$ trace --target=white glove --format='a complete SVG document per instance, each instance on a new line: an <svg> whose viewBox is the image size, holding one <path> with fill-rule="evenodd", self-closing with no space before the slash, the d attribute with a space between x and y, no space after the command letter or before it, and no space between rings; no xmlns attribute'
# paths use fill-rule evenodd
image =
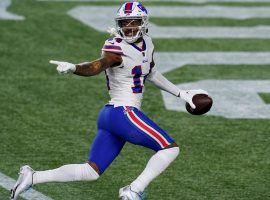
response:
<svg viewBox="0 0 270 200"><path fill-rule="evenodd" d="M74 73L76 69L76 66L75 65L71 63L58 61L50 60L50 63L53 64L57 65L56 71L57 70L59 74L61 74Z"/></svg>
<svg viewBox="0 0 270 200"><path fill-rule="evenodd" d="M180 98L187 102L191 107L193 109L197 108L196 107L193 102L192 99L194 95L199 94L204 94L208 95L209 94L205 91L201 89L196 89L198 90L180 90Z"/></svg>

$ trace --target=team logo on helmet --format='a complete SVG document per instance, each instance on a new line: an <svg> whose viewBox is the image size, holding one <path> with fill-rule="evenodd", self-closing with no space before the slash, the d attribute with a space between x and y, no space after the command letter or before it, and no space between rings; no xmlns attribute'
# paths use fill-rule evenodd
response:
<svg viewBox="0 0 270 200"><path fill-rule="evenodd" d="M147 14L148 14L148 12L146 8L140 3L139 2L138 6L141 10Z"/></svg>
<svg viewBox="0 0 270 200"><path fill-rule="evenodd" d="M134 10L133 6L133 2L129 2L125 4L124 9L124 13L129 14L127 13L132 13L133 9Z"/></svg>

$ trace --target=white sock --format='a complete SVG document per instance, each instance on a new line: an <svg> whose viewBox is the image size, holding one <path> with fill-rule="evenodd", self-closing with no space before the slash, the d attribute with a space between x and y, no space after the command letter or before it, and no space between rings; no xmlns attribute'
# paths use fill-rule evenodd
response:
<svg viewBox="0 0 270 200"><path fill-rule="evenodd" d="M146 187L150 184L150 182L162 173L178 155L180 150L179 151L179 147L175 147L171 148L158 151L155 155L154 154L148 162L143 172L138 176L136 180L131 183L131 187L133 191L138 192L143 192Z"/></svg>
<svg viewBox="0 0 270 200"><path fill-rule="evenodd" d="M59 168L51 170L41 171L36 171L33 175L33 184L43 183L50 182L61 182L82 181L90 181L95 180L99 178L99 174L87 163L83 164L73 164L65 165Z"/></svg>

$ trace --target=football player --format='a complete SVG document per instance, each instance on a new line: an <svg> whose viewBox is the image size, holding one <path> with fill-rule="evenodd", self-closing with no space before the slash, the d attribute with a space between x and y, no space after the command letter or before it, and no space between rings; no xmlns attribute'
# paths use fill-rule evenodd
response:
<svg viewBox="0 0 270 200"><path fill-rule="evenodd" d="M105 73L108 89L111 99L100 111L97 123L98 130L90 150L88 162L83 164L73 164L65 165L59 168L45 171L35 171L28 166L23 166L20 170L20 175L14 187L11 191L11 199L17 199L19 195L30 187L36 184L52 182L87 181L93 181L98 179L101 175L118 155L126 142L152 149L155 153L150 159L142 173L131 183L119 190L119 198L123 200L139 200L144 198L144 189L171 164L175 160L179 153L179 147L171 136L145 115L140 109L144 89L145 81L149 81L159 88L170 93L180 99L182 99L190 104L192 108L196 108L191 99L196 94L207 93L202 90L182 90L166 79L157 69L153 58L154 50L154 46L151 39L147 34L148 30L148 13L145 7L139 2L127 2L122 5L118 11L115 19L116 23L116 28L111 30L115 37L106 40L102 50L101 58L88 63L74 64L66 62L54 61L50 61L50 63L57 65L57 71L61 74L65 74L72 73L81 76L93 76L105 71Z"/></svg>

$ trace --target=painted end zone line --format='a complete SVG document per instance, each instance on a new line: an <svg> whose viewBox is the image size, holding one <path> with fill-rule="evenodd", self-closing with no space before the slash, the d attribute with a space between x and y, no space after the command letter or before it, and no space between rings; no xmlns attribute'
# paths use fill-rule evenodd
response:
<svg viewBox="0 0 270 200"><path fill-rule="evenodd" d="M31 189L23 194L20 196L27 200L52 200L52 199L33 189ZM6 190L10 190L14 185L16 182L15 180L7 176L0 172L0 186L6 189ZM9 199L7 196L5 199Z"/></svg>
<svg viewBox="0 0 270 200"><path fill-rule="evenodd" d="M261 25L249 27L232 27L212 26L208 27L190 26L185 27L177 26L170 26L170 28L149 23L150 35L154 38L201 38L205 39L208 38L239 38L246 39L257 38L263 39L270 38L270 26ZM69 15L80 22L101 32L106 32L107 29L114 26L113 19L115 14L114 14L118 7L112 6L77 6L68 11L68 15ZM229 10L227 8L221 7L206 7L202 8L205 12L210 12L214 15L224 17L229 15L233 16L234 18L239 17L248 17L258 16L258 13L251 13L250 14L251 10L244 8L244 11L238 7L236 12L232 12L228 14ZM163 13L171 9L166 6L166 10L158 7L151 7L150 5L149 10L155 10L154 14L159 17L163 17ZM253 11L259 12L261 17L265 14L269 15L269 10L263 14L261 9ZM219 14L216 10L216 13L212 13L211 9L215 9L220 9ZM174 9L174 7L172 9L175 11L171 13L181 12L181 9ZM196 10L189 8L190 11L199 13L196 8ZM165 16L169 16L168 14L164 14Z"/></svg>
<svg viewBox="0 0 270 200"><path fill-rule="evenodd" d="M165 73L187 65L270 65L270 52L169 52L171 53L165 52L156 52L155 57L156 63L160 72Z"/></svg>

